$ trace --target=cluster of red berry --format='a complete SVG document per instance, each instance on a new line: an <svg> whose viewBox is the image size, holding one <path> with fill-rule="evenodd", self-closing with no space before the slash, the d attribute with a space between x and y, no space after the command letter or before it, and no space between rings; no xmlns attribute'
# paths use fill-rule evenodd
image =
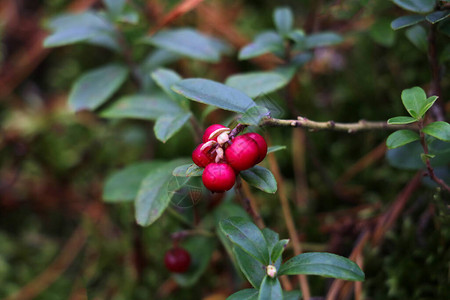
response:
<svg viewBox="0 0 450 300"><path fill-rule="evenodd" d="M203 136L203 143L197 146L192 155L193 162L200 167L205 168L202 177L203 183L211 192L223 192L231 189L235 185L236 176L239 172L250 168L262 161L265 157L267 153L267 146L266 142L262 136L256 133L247 133L239 136L233 137L229 135L232 130L219 124L214 124L207 128Z"/></svg>

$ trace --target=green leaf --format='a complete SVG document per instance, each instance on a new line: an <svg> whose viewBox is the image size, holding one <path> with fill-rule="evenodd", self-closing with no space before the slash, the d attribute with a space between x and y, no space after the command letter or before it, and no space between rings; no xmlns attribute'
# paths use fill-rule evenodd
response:
<svg viewBox="0 0 450 300"><path fill-rule="evenodd" d="M298 255L290 259L282 265L278 273L280 275L295 275L299 274L312 275L320 275L320 276L336 278L355 281L363 281L365 276L364 274L357 264L350 260L341 256L329 253L313 252L311 253L306 253Z"/></svg>
<svg viewBox="0 0 450 300"><path fill-rule="evenodd" d="M396 117L390 118L387 122L388 124L395 125L409 124L417 121L416 119L408 116L398 116L400 117Z"/></svg>
<svg viewBox="0 0 450 300"><path fill-rule="evenodd" d="M406 15L408 16L403 16L396 19L391 22L391 28L394 30L396 30L414 25L425 20L425 17L422 15Z"/></svg>
<svg viewBox="0 0 450 300"><path fill-rule="evenodd" d="M375 40L374 41L386 47L390 47L394 44L395 40L395 32L391 29L390 22L388 19L381 18L376 21L371 27L369 32L371 37Z"/></svg>
<svg viewBox="0 0 450 300"><path fill-rule="evenodd" d="M139 225L144 226L150 225L159 218L168 206L173 194L168 192L168 185L172 175L172 170L179 165L185 163L185 160L175 160L163 164L152 170L143 180L140 186L135 202L135 210L136 220Z"/></svg>
<svg viewBox="0 0 450 300"><path fill-rule="evenodd" d="M283 41L282 37L273 31L265 31L258 35L252 43L247 45L240 50L238 57L241 60L249 59L255 57L265 54L273 52L282 51L283 49Z"/></svg>
<svg viewBox="0 0 450 300"><path fill-rule="evenodd" d="M427 21L428 21L433 24L437 23L443 20L449 16L450 14L450 10L444 10L442 11L436 11L426 16Z"/></svg>
<svg viewBox="0 0 450 300"><path fill-rule="evenodd" d="M263 94L267 94L282 88L289 83L289 79L276 72L266 71L261 71L259 72L252 72L241 74L233 75L227 78L225 84L229 86L239 90L245 93L248 97L254 98Z"/></svg>
<svg viewBox="0 0 450 300"><path fill-rule="evenodd" d="M241 217L231 217L220 222L220 228L231 241L247 253L255 258L263 264L267 266L270 260L269 256L268 247L265 239L263 235L257 226L251 222Z"/></svg>
<svg viewBox="0 0 450 300"><path fill-rule="evenodd" d="M387 139L386 144L389 149L394 149L420 139L419 135L417 133L410 130L399 130L389 135Z"/></svg>
<svg viewBox="0 0 450 300"><path fill-rule="evenodd" d="M397 168L407 170L418 170L423 168L424 166L420 158L420 154L424 151L419 141L415 142L411 143L399 148L388 150L386 154L386 157L390 165Z"/></svg>
<svg viewBox="0 0 450 300"><path fill-rule="evenodd" d="M160 68L152 72L151 76L160 88L170 97L175 101L179 103L183 103L186 101L184 97L174 92L171 88L171 86L182 80L181 76L172 70L163 68Z"/></svg>
<svg viewBox="0 0 450 300"><path fill-rule="evenodd" d="M183 287L191 286L196 283L202 274L204 273L208 266L212 256L213 251L216 247L215 239L197 235L184 240L182 247L186 249L190 253L191 257L191 263L190 267L186 273L173 274L173 277L178 284Z"/></svg>
<svg viewBox="0 0 450 300"><path fill-rule="evenodd" d="M423 132L438 139L446 142L450 142L450 124L446 122L441 121L437 121L429 124L423 128Z"/></svg>
<svg viewBox="0 0 450 300"><path fill-rule="evenodd" d="M223 109L242 113L251 107L256 105L253 100L240 91L217 82L211 80L198 78L193 78L191 79L185 79L179 82L172 87L173 90L189 99L199 102L218 107Z"/></svg>
<svg viewBox="0 0 450 300"><path fill-rule="evenodd" d="M209 62L219 62L221 53L225 50L224 46L218 47L218 40L203 34L196 30L189 28L180 28L182 29L164 30L160 31L153 36L147 37L143 40L143 42L168 50L183 56Z"/></svg>
<svg viewBox="0 0 450 300"><path fill-rule="evenodd" d="M257 300L258 298L258 290L256 289L244 289L233 294L226 298L226 300Z"/></svg>
<svg viewBox="0 0 450 300"><path fill-rule="evenodd" d="M184 112L174 115L165 115L158 118L153 129L155 134L156 138L164 143L169 139L183 127L192 115L190 112Z"/></svg>
<svg viewBox="0 0 450 300"><path fill-rule="evenodd" d="M128 75L128 71L126 67L118 64L112 64L90 71L82 75L74 84L70 93L68 103L73 110L78 111L83 109L94 110L101 105L119 89L126 79Z"/></svg>
<svg viewBox="0 0 450 300"><path fill-rule="evenodd" d="M279 282L278 278L272 278L268 276L266 276L261 284L261 286L259 292L258 300L278 300L283 298L282 296L283 294L280 282Z"/></svg>
<svg viewBox="0 0 450 300"><path fill-rule="evenodd" d="M283 300L301 300L301 295L302 295L300 291L283 291Z"/></svg>
<svg viewBox="0 0 450 300"><path fill-rule="evenodd" d="M186 165L179 166L174 169L172 173L173 176L182 177L187 177L202 176L203 172L204 169L197 166L198 165L192 164L184 164Z"/></svg>
<svg viewBox="0 0 450 300"><path fill-rule="evenodd" d="M402 8L406 10L418 13L426 13L431 12L434 8L435 4L435 0L393 0L393 2Z"/></svg>
<svg viewBox="0 0 450 300"><path fill-rule="evenodd" d="M423 27L419 25L416 25L410 28L405 32L407 37L410 41L412 43L420 50L424 52L426 52L428 47L427 37L427 33Z"/></svg>
<svg viewBox="0 0 450 300"><path fill-rule="evenodd" d="M239 267L241 271L244 275L246 279L250 282L253 287L259 288L263 279L266 275L265 269L265 265L260 262L253 257L248 254L240 248L236 246L234 246L232 251Z"/></svg>
<svg viewBox="0 0 450 300"><path fill-rule="evenodd" d="M170 51L163 49L156 49L151 52L148 55L143 61L141 64L143 65L143 69L147 71L147 72L155 69L164 65L166 65L174 62L180 59L180 56Z"/></svg>
<svg viewBox="0 0 450 300"><path fill-rule="evenodd" d="M275 193L277 190L277 183L272 173L267 169L263 167L259 166L255 166L251 168L240 172L240 176L247 182L251 185L267 193Z"/></svg>
<svg viewBox="0 0 450 300"><path fill-rule="evenodd" d="M286 146L276 145L274 146L272 146L268 148L267 154L278 151L283 150L287 148Z"/></svg>
<svg viewBox="0 0 450 300"><path fill-rule="evenodd" d="M279 34L283 36L290 32L292 29L294 16L290 8L286 7L279 7L275 9L273 16L274 23L277 30Z"/></svg>
<svg viewBox="0 0 450 300"><path fill-rule="evenodd" d="M329 46L341 43L344 39L339 35L335 33L331 32L321 32L323 33L312 34L306 37L305 41L305 45L307 49L309 49L319 47Z"/></svg>
<svg viewBox="0 0 450 300"><path fill-rule="evenodd" d="M161 94L147 95L133 95L125 96L116 101L105 109L101 111L100 116L106 118L128 118L148 120L155 120L163 115L172 114L178 114L183 112L180 106L169 98L166 94L160 93Z"/></svg>
<svg viewBox="0 0 450 300"><path fill-rule="evenodd" d="M272 262L276 262L281 256L289 241L289 239L284 239L279 241L275 244L275 245L272 250L271 256L271 260Z"/></svg>
<svg viewBox="0 0 450 300"><path fill-rule="evenodd" d="M413 118L419 119L423 116L419 114L422 110L426 101L427 100L426 95L423 89L419 87L414 87L412 88L403 90L401 95L402 101L404 106L408 112Z"/></svg>
<svg viewBox="0 0 450 300"><path fill-rule="evenodd" d="M268 117L270 114L269 110L265 107L261 106L254 106L250 108L239 118L238 122L242 124L249 125L255 125L255 126L259 125L259 124L263 118Z"/></svg>
<svg viewBox="0 0 450 300"><path fill-rule="evenodd" d="M105 202L111 202L134 201L142 181L151 170L159 166L162 162L151 161L153 162L141 162L130 165L119 171L117 171L108 176L105 182L102 196Z"/></svg>
<svg viewBox="0 0 450 300"><path fill-rule="evenodd" d="M419 115L424 116L425 114L432 106L438 98L438 96L431 96L426 100L424 105L422 107L420 111Z"/></svg>
<svg viewBox="0 0 450 300"><path fill-rule="evenodd" d="M103 0L104 3L107 9L115 16L120 14L123 10L126 2L126 0Z"/></svg>

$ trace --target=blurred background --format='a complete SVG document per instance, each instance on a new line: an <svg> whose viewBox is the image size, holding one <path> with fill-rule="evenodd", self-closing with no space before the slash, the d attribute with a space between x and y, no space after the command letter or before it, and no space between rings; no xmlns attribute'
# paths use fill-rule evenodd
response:
<svg viewBox="0 0 450 300"><path fill-rule="evenodd" d="M135 120L119 121L106 120L88 112L74 113L68 109L67 98L74 81L85 71L117 59L116 53L87 43L55 48L43 48L42 43L48 32L45 26L49 19L59 14L104 8L103 2L96 0L1 0L0 5L0 266L0 299L222 299L247 284L235 274L222 247L216 249L205 272L193 286L182 288L173 280L163 264L164 252L172 246L169 236L178 226L175 219L164 217L148 228L139 228L135 225L133 204L107 204L102 201L103 182L108 174L128 164L146 159L188 157L195 145L186 128L165 144L157 141L148 122ZM425 183L417 171L399 169L389 163L384 144L387 132L379 131L351 134L332 132L309 132L288 128L267 128L266 132L274 145L287 145L287 150L275 153L305 251L328 251L348 256L362 240L358 256L363 262L367 280L362 284L363 299L450 299L450 230L448 196ZM180 3L193 1L129 0L140 11L138 25L123 28L132 35L163 27L189 26L227 41L235 51L214 64L182 58L167 64L185 78L202 77L222 82L232 74L273 68L279 62L274 55L266 55L255 60L238 61L237 51L250 42L259 32L273 27L272 11L278 5L289 5L295 13L295 24L308 33L331 30L342 35L345 42L333 47L316 49L314 59L302 68L288 88L293 102L288 105L285 90L268 96L284 111L283 119L295 117L289 105L303 116L318 121L356 122L360 119L383 120L405 113L400 100L401 90L417 85L427 89L431 76L427 54L411 42L404 32L390 30L390 21L406 13L389 1L348 0L344 1L197 1L191 10L166 18ZM282 238L288 237L277 196L253 192L267 226L279 232ZM309 277L313 295L324 296L330 287L331 280ZM437 42L443 69L449 68L449 38L444 36ZM450 77L445 75L442 79L442 106L448 119L449 107ZM203 126L224 121L230 114L219 110L207 116ZM337 300L353 298L349 285L339 288ZM137 44L132 55L142 57L151 46ZM133 83L128 81L121 89L133 89Z"/></svg>

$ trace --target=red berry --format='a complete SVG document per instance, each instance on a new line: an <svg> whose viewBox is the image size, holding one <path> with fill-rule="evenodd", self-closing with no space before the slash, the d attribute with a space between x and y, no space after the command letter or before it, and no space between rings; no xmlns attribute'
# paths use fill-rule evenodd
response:
<svg viewBox="0 0 450 300"><path fill-rule="evenodd" d="M267 144L265 140L262 136L257 133L256 133L250 132L252 133L243 134L248 136L251 138L257 143L259 152L259 156L257 162L255 163L258 163L262 161L265 157L267 154Z"/></svg>
<svg viewBox="0 0 450 300"><path fill-rule="evenodd" d="M164 262L167 269L172 272L177 273L182 273L186 272L189 268L190 267L191 259L189 252L188 253L185 249L178 247L171 249L167 251L164 258Z"/></svg>
<svg viewBox="0 0 450 300"><path fill-rule="evenodd" d="M226 128L226 127L220 124L214 124L210 126L205 130L202 140L204 144L205 143L210 140L209 138L212 133L218 129L222 128ZM217 141L217 137L213 139L211 139Z"/></svg>
<svg viewBox="0 0 450 300"><path fill-rule="evenodd" d="M205 144L203 143L202 143L195 148L192 154L192 159L195 164L200 167L205 167L209 164L214 161L214 155L209 153L211 147L206 147L202 152L201 147Z"/></svg>
<svg viewBox="0 0 450 300"><path fill-rule="evenodd" d="M255 165L259 157L259 148L257 143L253 139L246 135L237 136L237 137L233 139L232 143L225 151L225 156L230 165L236 170L240 171L245 170Z"/></svg>
<svg viewBox="0 0 450 300"><path fill-rule="evenodd" d="M231 189L234 185L236 176L233 168L229 165L225 163L212 163L207 165L203 172L202 179L203 183L207 189L213 192L223 192Z"/></svg>

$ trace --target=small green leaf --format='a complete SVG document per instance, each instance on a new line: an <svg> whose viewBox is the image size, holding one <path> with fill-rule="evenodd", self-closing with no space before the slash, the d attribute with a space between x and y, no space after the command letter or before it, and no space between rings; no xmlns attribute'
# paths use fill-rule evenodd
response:
<svg viewBox="0 0 450 300"><path fill-rule="evenodd" d="M363 281L365 276L364 274L357 264L347 258L330 253L312 252L310 253L304 253L296 256L290 259L282 265L278 273L280 275L295 275L299 274L312 275L320 275L320 276L336 278L347 280L358 281Z"/></svg>
<svg viewBox="0 0 450 300"><path fill-rule="evenodd" d="M421 153L421 159L424 164L426 164L426 161L435 157L435 155L429 154Z"/></svg>
<svg viewBox="0 0 450 300"><path fill-rule="evenodd" d="M388 124L395 125L409 124L417 121L416 119L411 117L405 116L398 116L400 117L396 117L390 118L387 122Z"/></svg>
<svg viewBox="0 0 450 300"><path fill-rule="evenodd" d="M396 30L411 26L416 24L425 20L425 17L422 15L406 15L408 16L403 16L396 19L391 22L391 28L394 30Z"/></svg>
<svg viewBox="0 0 450 300"><path fill-rule="evenodd" d="M255 125L255 126L259 125L259 124L263 118L268 117L270 113L268 109L266 107L260 106L254 106L250 108L239 118L238 122L242 124L249 125Z"/></svg>
<svg viewBox="0 0 450 300"><path fill-rule="evenodd" d="M262 94L267 94L282 88L282 87L286 86L289 81L286 77L276 72L264 71L259 72L253 72L241 74L233 75L227 78L225 84L229 86L239 90L243 92L250 97L254 98Z"/></svg>
<svg viewBox="0 0 450 300"><path fill-rule="evenodd" d="M277 183L272 173L267 169L263 167L259 166L255 166L247 170L241 171L240 175L243 179L251 185L267 193L275 193L277 190Z"/></svg>
<svg viewBox="0 0 450 300"><path fill-rule="evenodd" d="M418 13L426 13L431 12L434 8L435 4L435 0L393 0L393 2L402 8L406 10Z"/></svg>
<svg viewBox="0 0 450 300"><path fill-rule="evenodd" d="M234 246L232 251L239 267L241 271L253 287L259 288L263 279L266 275L265 269L265 265L260 262L253 257L248 254L240 248L236 246Z"/></svg>
<svg viewBox="0 0 450 300"><path fill-rule="evenodd" d="M425 114L432 106L438 98L438 96L430 96L425 102L420 111L419 115L424 116Z"/></svg>
<svg viewBox="0 0 450 300"><path fill-rule="evenodd" d="M183 127L192 115L190 112L184 112L174 115L164 115L158 118L153 129L155 134L156 138L164 143L169 139Z"/></svg>
<svg viewBox="0 0 450 300"><path fill-rule="evenodd" d="M339 35L333 32L323 32L321 33L313 34L306 37L305 41L305 45L307 49L309 49L319 47L330 46L341 43L344 39Z"/></svg>
<svg viewBox="0 0 450 300"><path fill-rule="evenodd" d="M128 75L128 71L126 67L118 64L112 64L90 71L82 75L74 84L70 93L68 103L73 110L78 111L83 109L94 110L101 105L119 89L126 79Z"/></svg>
<svg viewBox="0 0 450 300"><path fill-rule="evenodd" d="M191 79L185 79L179 82L172 87L173 90L189 99L199 102L218 107L223 109L242 113L251 107L256 105L253 100L240 91L217 82L211 80L198 78L193 78Z"/></svg>
<svg viewBox="0 0 450 300"><path fill-rule="evenodd" d="M446 122L442 121L438 121L429 124L423 128L423 132L438 139L446 142L450 142L450 124Z"/></svg>
<svg viewBox="0 0 450 300"><path fill-rule="evenodd" d="M283 300L301 300L301 295L302 295L300 291L283 291Z"/></svg>
<svg viewBox="0 0 450 300"><path fill-rule="evenodd" d="M416 25L406 30L405 34L410 41L412 43L420 50L424 52L426 52L428 48L427 35L426 30L420 25Z"/></svg>
<svg viewBox="0 0 450 300"><path fill-rule="evenodd" d="M272 250L271 256L271 260L272 262L276 262L281 256L289 241L289 239L284 239L279 241L278 241L275 245Z"/></svg>
<svg viewBox="0 0 450 300"><path fill-rule="evenodd" d="M117 15L121 13L122 12L126 2L126 0L103 0L104 3L106 7L113 15Z"/></svg>
<svg viewBox="0 0 450 300"><path fill-rule="evenodd" d="M247 253L255 258L263 264L267 266L270 260L267 243L263 235L257 226L251 222L241 217L231 217L220 222L220 228L231 241Z"/></svg>
<svg viewBox="0 0 450 300"><path fill-rule="evenodd" d="M387 150L386 157L390 165L397 168L405 170L417 170L421 169L425 166L420 159L420 155L423 151L423 148L418 140L415 142L411 143L399 148Z"/></svg>
<svg viewBox="0 0 450 300"><path fill-rule="evenodd" d="M267 31L258 35L252 43L247 45L241 49L238 56L240 60L248 59L272 52L283 51L283 40L280 35L273 31Z"/></svg>
<svg viewBox="0 0 450 300"><path fill-rule="evenodd" d="M279 281L278 278L272 278L268 276L266 276L261 284L261 286L259 292L258 300L278 300L282 299L283 292Z"/></svg>
<svg viewBox="0 0 450 300"><path fill-rule="evenodd" d="M226 300L257 300L258 298L258 290L256 289L244 289L233 294L226 298Z"/></svg>
<svg viewBox="0 0 450 300"><path fill-rule="evenodd" d="M403 90L401 95L402 101L404 106L408 112L413 118L420 119L423 115L419 115L426 101L426 95L423 89L419 87L414 87L412 88Z"/></svg>
<svg viewBox="0 0 450 300"><path fill-rule="evenodd" d="M386 144L389 149L394 149L420 139L419 135L417 133L410 130L399 130L389 135L387 139Z"/></svg>
<svg viewBox="0 0 450 300"><path fill-rule="evenodd" d="M162 162L152 161L150 162L141 162L130 165L119 171L117 171L108 176L105 182L103 190L103 198L105 202L119 202L123 201L130 202L134 200L136 196L142 181L151 170L159 166Z"/></svg>
<svg viewBox="0 0 450 300"><path fill-rule="evenodd" d="M287 148L286 146L276 145L274 146L272 146L268 148L267 154L278 151L283 150Z"/></svg>
<svg viewBox="0 0 450 300"><path fill-rule="evenodd" d="M388 19L380 18L372 25L370 31L369 30L370 35L373 39L377 43L386 47L390 47L394 44L395 40L395 32L391 29L390 22Z"/></svg>
<svg viewBox="0 0 450 300"><path fill-rule="evenodd" d="M293 21L294 17L292 12L290 8L286 7L279 7L275 9L273 16L274 23L277 30L279 34L283 36L287 34L287 33L291 31L293 25Z"/></svg>
<svg viewBox="0 0 450 300"><path fill-rule="evenodd" d="M433 24L437 23L443 20L449 16L450 14L450 10L443 10L441 11L436 11L426 16L427 21L428 21Z"/></svg>
<svg viewBox="0 0 450 300"><path fill-rule="evenodd" d="M160 68L152 72L151 76L155 81L160 88L170 97L175 101L179 102L177 103L182 103L186 101L185 98L178 94L174 92L171 88L171 86L182 80L182 77L172 70L163 68Z"/></svg>
<svg viewBox="0 0 450 300"><path fill-rule="evenodd" d="M187 177L202 176L203 172L204 169L197 166L198 165L192 164L184 164L186 165L179 166L174 169L172 173L173 176L182 177Z"/></svg>

